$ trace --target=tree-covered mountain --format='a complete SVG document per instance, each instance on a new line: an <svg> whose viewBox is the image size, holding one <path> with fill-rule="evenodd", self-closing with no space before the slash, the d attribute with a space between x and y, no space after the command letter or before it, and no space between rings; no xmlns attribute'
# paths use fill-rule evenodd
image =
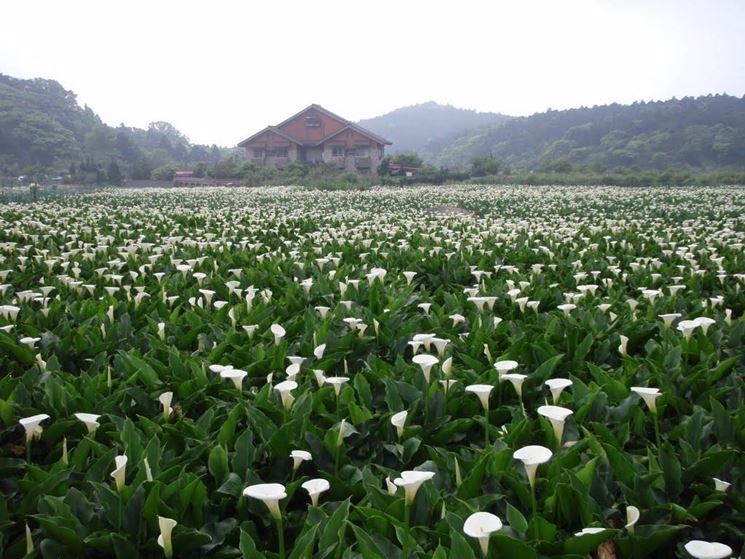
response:
<svg viewBox="0 0 745 559"><path fill-rule="evenodd" d="M397 109L384 115L359 121L360 125L393 142L389 150L393 153L411 151L425 153L429 143L465 133L475 128L507 121L510 117L495 113L485 113L456 108L449 105L440 105L433 101Z"/></svg>
<svg viewBox="0 0 745 559"><path fill-rule="evenodd" d="M430 102L396 110L382 116L361 121L361 125L393 141L392 152L417 151L427 163L452 169L476 170L475 159L480 169L524 171L608 173L617 169L714 171L721 170L745 171L745 97L711 95L702 97L553 111L518 118L459 109ZM139 178L168 177L176 167L188 167L213 176L239 176L247 163L237 149L191 144L187 137L166 122L152 122L147 129L108 126L88 107L79 106L75 94L51 79L21 80L0 74L0 177L70 175L75 182L114 182L116 177Z"/></svg>
<svg viewBox="0 0 745 559"><path fill-rule="evenodd" d="M88 106L82 107L77 102L76 95L53 80L39 79L23 80L0 74L0 176L52 174L74 174L78 179L89 181L108 173L110 168L132 178L149 178L156 169L183 165L214 164L229 151L216 146L192 145L188 138L166 122L152 122L147 130L122 126L116 127L107 126Z"/></svg>
<svg viewBox="0 0 745 559"><path fill-rule="evenodd" d="M542 113L510 120L498 125L490 125L430 142L423 154L432 163L454 168L466 166L476 157L490 155L501 160L513 169L532 169L552 171L564 171L579 167L598 172L605 172L619 167L645 169L667 169L672 168L700 170L725 169L745 169L745 98L725 95L710 95L653 102L639 102L629 105L616 104Z"/></svg>

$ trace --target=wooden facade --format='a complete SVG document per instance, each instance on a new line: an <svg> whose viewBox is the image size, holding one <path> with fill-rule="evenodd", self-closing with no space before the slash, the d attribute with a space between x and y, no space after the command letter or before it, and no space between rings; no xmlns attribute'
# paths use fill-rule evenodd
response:
<svg viewBox="0 0 745 559"><path fill-rule="evenodd" d="M294 161L310 164L329 163L346 170L375 174L384 156L384 148L391 142L319 106L314 104L294 115L276 126L269 126L239 143L238 146L245 149L247 160L259 167L280 168Z"/></svg>

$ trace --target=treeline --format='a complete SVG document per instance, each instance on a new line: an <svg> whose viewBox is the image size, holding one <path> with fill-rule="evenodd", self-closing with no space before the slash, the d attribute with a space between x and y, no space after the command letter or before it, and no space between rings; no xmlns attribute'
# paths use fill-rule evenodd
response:
<svg viewBox="0 0 745 559"><path fill-rule="evenodd" d="M65 89L56 81L43 79L21 80L0 74L0 176L11 177L26 176L30 181L55 178L88 184L110 182L108 174L137 179L148 179L171 167L193 167L199 164L210 166L231 154L233 150L212 146L191 144L188 138L167 122L154 122L144 129L123 126L109 127L88 107L79 106L74 93Z"/></svg>
<svg viewBox="0 0 745 559"><path fill-rule="evenodd" d="M563 165L544 167L534 171L514 170L501 160L492 156L475 157L466 168L450 168L428 164L421 156L413 152L405 152L385 157L376 175L363 175L341 170L331 164L309 166L299 162L293 162L281 169L258 168L239 156L233 156L221 160L203 174L197 175L221 179L229 179L236 185L254 186L265 185L298 185L327 190L366 188L374 185L399 186L422 184L442 185L459 183L486 184L569 185L644 186L698 186L745 185L745 171L716 171L706 172L683 169L647 170L619 167L607 172L597 172L588 167ZM396 170L396 164L413 170L411 176Z"/></svg>
<svg viewBox="0 0 745 559"><path fill-rule="evenodd" d="M704 171L724 169L745 171L745 98L726 95L710 95L654 102L639 102L628 105L615 104L542 113L508 120L502 124L486 126L430 142L425 151L428 160L436 165L465 168L474 157L490 155L503 161L513 169L566 173L577 167L586 167L596 174L606 174L619 167L661 171L671 168Z"/></svg>

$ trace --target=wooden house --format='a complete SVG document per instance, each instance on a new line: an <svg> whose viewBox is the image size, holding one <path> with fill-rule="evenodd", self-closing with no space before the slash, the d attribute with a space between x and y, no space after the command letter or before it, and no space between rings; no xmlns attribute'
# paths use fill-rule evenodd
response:
<svg viewBox="0 0 745 559"><path fill-rule="evenodd" d="M319 105L313 104L275 126L269 126L240 142L238 146L245 149L247 160L258 167L281 168L295 161L310 164L329 163L343 170L375 174L384 156L384 148L391 142L325 109Z"/></svg>

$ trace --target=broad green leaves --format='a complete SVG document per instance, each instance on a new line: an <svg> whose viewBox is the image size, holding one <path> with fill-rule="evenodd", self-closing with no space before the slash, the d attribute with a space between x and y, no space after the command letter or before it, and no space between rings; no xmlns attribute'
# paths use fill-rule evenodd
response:
<svg viewBox="0 0 745 559"><path fill-rule="evenodd" d="M280 501L287 557L336 559L421 557L474 559L481 554L478 542L462 532L463 521L474 512L491 512L505 524L490 540L490 557L584 558L608 540L622 557L674 556L691 537L735 543L742 540L741 479L745 478L743 385L744 357L743 195L736 189L635 191L610 189L451 187L310 195L299 188L112 192L30 206L0 206L0 287L0 556L24 557L27 525L39 556L160 556L158 516L178 521L173 537L177 558L240 557L278 559L278 528L264 503L242 496L246 485L281 482L288 496ZM563 425L563 447L556 443L553 424L535 410L552 400L546 379L571 379L557 403L573 412ZM553 458L537 468L534 495L514 451L529 444L550 446ZM385 483L414 468L436 472L419 490L407 514L403 488ZM421 208L442 204L473 208L479 218L431 215ZM496 360L516 360L520 392L493 367ZM42 413L49 415L28 446L20 419ZM631 387L660 389L656 418ZM118 492L111 477L115 456L127 455L125 486ZM472 384L492 385L487 413L465 387ZM302 483L317 477L330 483L314 506ZM424 353L438 357L428 383L412 356ZM221 366L246 371L239 389L218 373ZM275 386L292 376L297 385L285 407ZM100 426L90 434L73 413L100 414ZM630 504L642 511L633 533L623 528ZM389 419L405 409L407 417L400 439ZM312 457L293 468L292 450L308 451ZM339 394L322 379L348 376ZM286 333L276 344L271 325L279 323ZM167 415L158 398L174 393ZM604 529L598 534L574 535L589 526ZM490 444L484 450L484 416ZM677 327L696 319L691 331Z"/></svg>

